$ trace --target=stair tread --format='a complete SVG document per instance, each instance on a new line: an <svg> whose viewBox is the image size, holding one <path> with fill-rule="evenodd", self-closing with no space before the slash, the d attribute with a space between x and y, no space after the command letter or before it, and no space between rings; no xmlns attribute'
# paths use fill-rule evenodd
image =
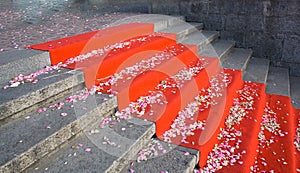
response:
<svg viewBox="0 0 300 173"><path fill-rule="evenodd" d="M17 50L5 51L0 53L0 83L7 82L12 78L15 77L20 74L25 74L36 71L42 68L51 64L50 61L49 53L47 52L28 49L23 49L25 50Z"/></svg>
<svg viewBox="0 0 300 173"><path fill-rule="evenodd" d="M227 68L231 69L240 70L244 71L249 60L252 54L252 50L249 49L233 48L232 52L228 55L226 59L224 59L221 63L223 68Z"/></svg>
<svg viewBox="0 0 300 173"><path fill-rule="evenodd" d="M120 172L126 173L131 169L135 171L136 172L160 172L164 171L171 172L193 172L194 168L198 161L199 153L199 151L192 149L175 145L173 144L169 144L161 141L157 139L152 139L155 141L159 142L161 145L166 151L166 153L162 153L161 151L158 152L158 156L155 156L151 158L147 158L147 160L138 162L136 160L132 166L129 165L123 170Z"/></svg>
<svg viewBox="0 0 300 173"><path fill-rule="evenodd" d="M300 77L296 77L292 76L290 78L290 86L291 98L293 105L296 109L300 109Z"/></svg>
<svg viewBox="0 0 300 173"><path fill-rule="evenodd" d="M61 72L53 71L53 73L43 74L36 78L39 80L36 84L28 83L23 84L15 88L9 88L5 90L2 88L7 84L1 84L0 87L1 92L0 99L0 115L1 113L0 119L3 119L15 113L33 105L42 101L50 97L66 90L73 87L83 83L84 81L82 72L76 70L62 69L61 68Z"/></svg>
<svg viewBox="0 0 300 173"><path fill-rule="evenodd" d="M132 16L128 18L123 19L113 23L113 24L108 25L108 27L116 26L121 24L125 24L134 22L145 23L153 23L154 25L154 31L156 32L164 29L168 27L169 26L175 25L179 23L183 23L184 21L184 17L182 16L170 16L154 14L142 14L140 15Z"/></svg>
<svg viewBox="0 0 300 173"><path fill-rule="evenodd" d="M269 66L270 61L266 59L258 58L251 58L248 63L247 67L244 74L243 75L243 80L253 82L263 83L266 84L266 82Z"/></svg>
<svg viewBox="0 0 300 173"><path fill-rule="evenodd" d="M281 95L286 96L290 96L290 90L289 77L289 73L288 69L284 68L274 67L270 67L267 79L266 93L271 94Z"/></svg>
<svg viewBox="0 0 300 173"><path fill-rule="evenodd" d="M198 31L193 33L189 35L185 38L184 39L179 41L180 43L184 44L197 45L200 51L205 45L206 45L213 41L217 38L219 37L219 32L215 31L209 31L203 30L205 31Z"/></svg>
<svg viewBox="0 0 300 173"><path fill-rule="evenodd" d="M179 24L172 26L171 26L165 29L159 31L161 32L172 33L178 34L177 35L177 40L182 39L188 35L194 32L202 29L203 28L203 24L201 23L179 23Z"/></svg>
<svg viewBox="0 0 300 173"><path fill-rule="evenodd" d="M233 41L224 40L220 39L221 40L217 40L206 46L203 50L199 51L199 53L201 56L212 57L216 57L221 59L225 58L225 57L230 51L234 46L235 44L235 42Z"/></svg>
<svg viewBox="0 0 300 173"><path fill-rule="evenodd" d="M60 150L49 157L42 160L28 170L26 172L35 172L35 168L39 168L39 170L45 170L47 167L49 172L104 172L108 171L113 172L117 172L118 169L123 169L119 166L130 162L132 158L141 148L155 133L155 127L154 123L135 118L127 120L122 120L111 127L107 126L102 129L98 129L100 133L95 133L89 136L87 132L74 139L61 148ZM104 136L111 142L115 142L115 145L105 144ZM75 149L71 146L78 146L79 143L84 145L78 149ZM86 148L91 148L90 152L85 151ZM99 126L94 125L91 129L95 129ZM77 155L74 156L75 151Z"/></svg>
<svg viewBox="0 0 300 173"><path fill-rule="evenodd" d="M53 111L49 108L45 111L40 113L36 112L30 114L26 117L23 117L4 125L0 127L0 149L1 156L0 161L0 166L9 163L13 160L18 160L11 163L14 164L9 166L11 169L12 165L14 169L19 169L15 164L22 162L22 159L27 160L19 156L25 153L34 158L29 158L34 160L38 159L52 150L58 145L79 132L81 127L83 128L88 123L92 123L96 119L101 119L103 115L117 107L117 102L116 97L110 98L106 95L97 95L89 96L85 101L78 101L75 103L73 109L70 105L73 103L66 103L60 110L54 109ZM61 116L61 113L67 113L67 116ZM105 97L108 101L103 101ZM33 157L31 153L35 153ZM66 101L64 99L60 101Z"/></svg>

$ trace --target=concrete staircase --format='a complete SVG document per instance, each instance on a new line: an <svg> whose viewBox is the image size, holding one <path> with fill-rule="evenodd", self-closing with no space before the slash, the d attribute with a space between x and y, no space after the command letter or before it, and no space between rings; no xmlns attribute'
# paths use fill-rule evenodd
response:
<svg viewBox="0 0 300 173"><path fill-rule="evenodd" d="M193 23L189 25L182 21L183 17L173 17L139 16L139 17L111 25L117 26L123 23L133 22L154 23L154 32L169 33L175 35L176 40L173 44L179 44L189 48L175 55L185 67L173 65L171 60L162 60L153 70L171 69L175 72L169 74L174 77L181 70L194 68L200 70L182 84L182 88L178 87L173 90L159 90L161 82L167 76L154 73L142 72L136 83L131 86L139 89L144 88L144 92L138 93L133 93L134 99L121 103L124 98L121 94L125 87L119 83L108 85L109 89L117 89L118 93L110 92L104 86L95 91L93 87L85 88L85 83L87 70L83 69L55 68L46 72L42 70L44 66L51 67L50 54L46 51L40 51L28 49L17 51L0 53L0 156L0 172L163 172L196 172L200 170L210 172L232 172L240 170L244 172L259 172L264 169L274 170L278 172L288 169L292 172L300 172L299 157L299 152L293 143L297 127L300 128L298 123L300 104L300 78L290 77L287 69L270 67L267 59L252 58L252 51L235 47L235 41L221 40L219 32L203 30L203 23ZM199 104L194 112L189 112L190 118L186 117L184 123L188 126L194 123L204 122L208 129L215 120L211 119L209 111L220 117L216 130L209 141L203 144L199 140L201 135L208 135L209 131L194 127L190 131L194 134L184 135L178 133L167 142L166 137L166 132L171 132L175 121L180 119L178 112L183 111L190 106L192 102ZM242 132L242 136L236 135L233 141L239 146L234 149L241 154L236 158L232 155L220 159L220 163L213 159L214 151L223 147L231 140L225 135L219 136L227 132L219 129L230 129L235 126L235 132ZM131 110L136 107L127 107L130 102L142 103L138 100L147 96L148 91L159 91L165 95L168 102L154 102L148 105L144 112ZM272 135L271 131L265 132L268 126L264 123L267 108L271 112L275 112L279 126L273 127L277 135ZM17 76L21 73L25 75L38 71L40 75L27 79L22 80L16 79L8 85L8 80ZM272 150L272 143L266 144L259 140L261 134L278 142ZM238 120L229 127L227 121L231 117L242 114ZM275 161L279 158L271 156L273 152L278 152L278 148L286 152L277 155L286 160ZM199 95L212 100L206 100L209 104L205 106L203 102L193 99ZM150 105L156 112L165 109L170 111L166 113L157 113L148 109ZM245 114L234 110L239 106L246 110ZM190 90L190 86L198 86L197 94ZM201 66L198 61L188 62L194 56L201 60ZM182 92L186 100L173 93ZM184 56L193 51L197 53L188 57ZM181 107L177 107L177 100L182 100ZM135 64L130 64L121 68L127 68ZM265 166L270 163L278 167ZM131 80L122 79L125 83ZM282 131L276 130L283 126ZM179 140L184 137L186 142ZM190 79L195 79L195 85ZM283 132L283 137L277 134ZM226 76L231 79L228 83ZM245 94L253 89L252 93Z"/></svg>

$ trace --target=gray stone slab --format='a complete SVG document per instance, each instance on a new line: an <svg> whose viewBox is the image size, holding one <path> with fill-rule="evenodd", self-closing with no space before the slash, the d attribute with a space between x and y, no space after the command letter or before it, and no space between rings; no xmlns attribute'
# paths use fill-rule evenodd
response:
<svg viewBox="0 0 300 173"><path fill-rule="evenodd" d="M248 81L262 83L266 84L267 76L269 68L269 65L270 61L266 59L260 58L254 58L252 57L249 61L246 69L243 74L243 79L244 81Z"/></svg>
<svg viewBox="0 0 300 173"><path fill-rule="evenodd" d="M216 57L222 60L230 53L231 49L235 46L235 42L233 41L221 40L217 40L209 44L200 51L199 50L199 54L202 56L211 57Z"/></svg>
<svg viewBox="0 0 300 173"><path fill-rule="evenodd" d="M109 172L113 173L118 172L124 168L124 166L131 162L138 151L148 142L155 132L155 127L154 123L144 121L136 118L133 118L129 120L122 120L114 126L110 127L109 126L99 130L97 124L90 129L98 129L100 133L96 133L89 135L86 133L68 143L57 152L50 156L43 159L25 172L44 172L46 168L50 172L56 173L65 172ZM76 149L71 146L83 144L83 147ZM91 148L90 152L84 151L87 147ZM107 140L116 144L108 145ZM77 156L73 156L75 152Z"/></svg>
<svg viewBox="0 0 300 173"><path fill-rule="evenodd" d="M143 172L152 173L158 173L164 171L166 171L170 173L189 173L193 172L194 168L198 162L199 154L200 153L196 150L170 144L168 144L159 140L163 147L166 151L166 153L162 153L158 150L158 155L151 158L147 158L147 160L145 161L137 162L135 161L133 165L129 165L121 172L124 173L128 173L130 168L131 169L135 171L135 173L145 173ZM153 139L156 140L158 139ZM188 152L189 154L186 153Z"/></svg>
<svg viewBox="0 0 300 173"><path fill-rule="evenodd" d="M177 34L177 40L183 39L188 35L196 31L198 31L202 29L203 28L203 24L201 23L184 23L186 22L178 24L177 25L171 26L165 29L159 31L161 32L172 33Z"/></svg>
<svg viewBox="0 0 300 173"><path fill-rule="evenodd" d="M51 65L49 53L47 52L28 49L24 49L26 50L15 50L5 51L0 53L0 83L7 82L12 78L18 76L19 74L23 74L26 75L31 73L43 68L43 67Z"/></svg>
<svg viewBox="0 0 300 173"><path fill-rule="evenodd" d="M199 50L201 50L208 44L212 42L218 38L219 36L219 32L215 31L204 31L206 30L202 31L195 32L189 35L184 39L179 41L180 43L193 45L197 45Z"/></svg>
<svg viewBox="0 0 300 173"><path fill-rule="evenodd" d="M131 16L118 21L108 25L108 27L115 26L122 24L133 22L146 23L153 23L154 25L154 31L156 32L164 29L171 26L179 24L184 22L184 17L182 16L169 16L157 14L140 14L142 15Z"/></svg>
<svg viewBox="0 0 300 173"><path fill-rule="evenodd" d="M285 68L275 67L270 66L267 79L266 92L266 93L271 94L281 95L284 96L290 96L290 87L289 74L289 70Z"/></svg>
<svg viewBox="0 0 300 173"><path fill-rule="evenodd" d="M244 71L246 68L248 62L252 55L252 50L248 49L234 48L232 50L226 58L221 61L222 66L223 68L227 68L231 69L240 70Z"/></svg>
<svg viewBox="0 0 300 173"><path fill-rule="evenodd" d="M300 77L292 77L291 75L290 79L290 83L291 97L292 103L295 108L300 109Z"/></svg>
<svg viewBox="0 0 300 173"><path fill-rule="evenodd" d="M30 83L26 83L16 88L3 89L4 84L0 85L0 121L20 111L44 100L66 90L83 83L84 81L84 77L82 72L75 70L63 69L59 72L55 71L52 73L44 74L36 78L39 80L36 84Z"/></svg>
<svg viewBox="0 0 300 173"><path fill-rule="evenodd" d="M0 172L19 172L50 153L62 144L86 128L91 124L98 120L100 120L114 112L117 106L117 101L116 97L110 98L106 95L100 95L96 94L87 98L86 100L76 102L71 108L71 103L67 103L59 110L55 109L55 110L48 109L47 111L40 113L34 113L30 114L25 119L24 117L4 125L0 129ZM61 116L61 113L67 113L67 116ZM103 98L108 99L105 102Z"/></svg>

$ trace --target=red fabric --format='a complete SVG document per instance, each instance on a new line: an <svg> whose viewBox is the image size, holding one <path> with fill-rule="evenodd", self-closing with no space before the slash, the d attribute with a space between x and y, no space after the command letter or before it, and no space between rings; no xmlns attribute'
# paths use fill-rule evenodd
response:
<svg viewBox="0 0 300 173"><path fill-rule="evenodd" d="M206 125L204 131L195 131L195 135L191 136L187 138L188 144L182 143L180 145L197 149L200 151L200 155L199 166L202 167L205 165L207 156L214 146L218 141L217 136L219 133L220 128L224 126L224 122L226 117L233 102L233 98L237 96L236 91L242 87L243 82L241 79L241 71L224 70L225 73L229 73L233 78L231 84L227 88L226 95L221 96L215 100L219 104L211 106L206 110L202 112L199 112L198 116L198 120L207 120ZM194 141L194 146L193 144Z"/></svg>
<svg viewBox="0 0 300 173"><path fill-rule="evenodd" d="M294 120L295 126L293 127L297 128L300 128L300 109L295 109L294 107ZM296 165L296 170L299 170L298 173L300 170L300 151L298 150L296 150L294 154L295 154L296 159L295 163L296 163L295 167ZM296 132L296 129L295 130Z"/></svg>
<svg viewBox="0 0 300 173"><path fill-rule="evenodd" d="M300 110L293 109L289 98L281 96L265 94L265 85L261 84L257 84L259 92L254 104L255 109L247 115L249 119L242 120L240 125L235 127L243 132L241 138L242 142L237 152L246 151L242 158L244 163L223 168L220 172L250 172L250 166L254 165L255 158L258 157L258 167L260 170L275 170L275 172L296 172L297 167L300 171L300 156L294 145L295 130L298 125L298 119L300 116ZM132 45L129 49L110 52L104 56L98 56L92 57L85 61L67 66L72 69L80 69L84 71L86 85L88 88L100 82L96 79L103 79L125 68L143 60L147 59L171 45L179 46L183 46L183 52L176 52L179 54L151 71L148 71L138 76L131 81L126 83L118 83L119 86L112 88L117 91L118 103L119 109L126 108L131 101L135 101L141 96L147 95L149 91L154 89L160 81L175 74L181 69L190 65L195 65L199 59L196 46L192 46L176 44L176 34L165 34L167 35L154 37L148 43ZM158 137L162 139L162 134L169 129L178 112L184 109L199 93L200 89L209 87L209 79L221 71L228 73L233 77L233 81L227 88L226 95L216 100L219 104L199 112L197 120L207 120L207 128L203 131L196 131L194 135L187 138L188 144L181 143L180 139L172 141L176 144L196 149L200 151L200 159L199 164L201 168L205 165L207 156L214 146L218 141L217 136L224 125L224 121L228 114L233 102L233 98L238 97L236 91L240 89L244 84L241 71L224 69L219 68L219 59L215 58L205 57L209 65L190 81L186 82L184 87L180 89L167 89L163 91L165 99L168 103L165 105L155 105L151 108L155 111L154 115L149 116L149 112L142 117L154 122L156 122L156 133ZM50 52L52 65L63 62L72 57L89 52L117 42L128 40L153 33L154 29L154 24L131 23L60 39L30 46L29 48L40 50L46 50ZM283 137L277 136L271 147L259 148L258 138L257 137L260 129L260 125L266 102L268 102L271 109L275 111L277 118L282 130L288 133ZM266 166L262 165L262 158L267 162ZM273 136L267 133L267 137ZM277 161L283 158L286 160Z"/></svg>
<svg viewBox="0 0 300 173"><path fill-rule="evenodd" d="M133 45L128 49L122 49L119 51L112 51L104 56L97 56L90 58L82 63L77 63L76 66L77 69L81 69L84 71L85 77L86 86L89 88L94 85L98 83L96 79L102 79L114 74L118 72L124 68L131 66L141 61L149 58L159 52L160 52L170 45L175 44L175 40L176 38L174 34L169 34L163 37L159 36L153 38L148 42L146 42L142 45L139 44Z"/></svg>
<svg viewBox="0 0 300 173"><path fill-rule="evenodd" d="M154 24L136 23L130 23L108 28L102 30L94 31L82 34L64 38L35 45L29 46L29 48L40 50L46 50L50 52L52 66L60 62L63 62L68 59L76 56L90 52L92 50L98 49L111 44L125 40L127 40L137 36L146 35L152 33L154 30Z"/></svg>
<svg viewBox="0 0 300 173"><path fill-rule="evenodd" d="M198 48L194 46L190 47L183 47L183 52L178 52L178 55L174 57L166 62L160 65L152 71L149 71L135 78L128 89L122 90L121 95L119 97L122 101L118 103L124 102L128 97L124 97L128 94L125 92L129 92L129 96L130 100L127 100L127 102L136 100L139 96L149 94L148 91L153 90L159 83L161 81L175 74L180 70L189 66L195 65L199 62L199 58L196 53ZM155 105L151 108L156 112L152 115L147 114L141 117L151 121L156 122L156 134L159 136L170 126L173 120L177 115L179 111L185 107L188 103L192 101L197 94L199 88L207 87L208 83L208 77L204 69L203 71L192 80L188 82L185 82L185 86L181 89L172 89L168 88L163 91L165 98L168 103L165 105ZM126 104L118 106L125 106Z"/></svg>
<svg viewBox="0 0 300 173"><path fill-rule="evenodd" d="M254 83L246 83L245 85L251 86L252 88L256 88L258 91L258 96L254 98L254 104L253 106L255 109L249 112L245 118L241 121L240 125L235 125L234 128L242 132L242 136L239 139L243 142L240 144L240 148L236 150L236 153L241 153L242 151L246 151L246 153L242 155L242 158L243 164L241 164L235 163L234 165L230 166L224 167L219 171L217 172L222 173L245 173L250 172L250 167L254 165L255 161L255 157L257 156L258 144L258 134L260 130L260 123L262 119L262 116L264 112L265 104L266 101L265 86L264 84Z"/></svg>
<svg viewBox="0 0 300 173"><path fill-rule="evenodd" d="M280 125L281 132L287 132L286 136L281 137L279 136L275 136L275 143L271 144L270 143L270 147L261 148L259 153L257 157L259 161L258 163L260 170L273 170L276 172L284 172L288 170L288 172L296 172L295 168L296 166L296 158L294 154L295 150L294 144L295 128L294 118L292 104L291 106L291 101L289 97L274 95L267 95L267 100L271 109L275 112L277 117L277 121ZM262 165L260 159L265 159L267 166ZM267 133L267 139L274 135L270 133Z"/></svg>

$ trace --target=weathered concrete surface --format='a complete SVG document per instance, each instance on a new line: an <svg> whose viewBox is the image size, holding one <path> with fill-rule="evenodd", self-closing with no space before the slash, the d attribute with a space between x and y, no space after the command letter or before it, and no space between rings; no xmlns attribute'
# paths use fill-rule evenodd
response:
<svg viewBox="0 0 300 173"><path fill-rule="evenodd" d="M119 20L108 25L106 26L108 27L135 22L142 23L150 23L154 24L154 31L160 31L172 26L182 24L186 23L185 22L185 18L182 16L170 16L158 14L138 14L136 15L127 17Z"/></svg>
<svg viewBox="0 0 300 173"><path fill-rule="evenodd" d="M216 57L220 59L221 62L229 53L230 53L232 49L235 45L235 42L233 41L221 40L219 39L206 46L204 49L199 52L200 55L208 57Z"/></svg>
<svg viewBox="0 0 300 173"><path fill-rule="evenodd" d="M177 35L177 40L183 39L188 35L196 31L202 30L203 26L203 24L201 23L195 23L191 24L185 23L181 23L179 24L178 24L174 26L169 27L160 31L160 32L173 33Z"/></svg>
<svg viewBox="0 0 300 173"><path fill-rule="evenodd" d="M180 43L185 44L197 45L199 51L203 49L205 46L209 44L215 40L219 37L219 33L215 31L207 31L203 30L205 31L197 31L189 35L183 39L179 41Z"/></svg>
<svg viewBox="0 0 300 173"><path fill-rule="evenodd" d="M10 51L0 52L0 83L8 82L8 81L17 76L20 74L26 75L39 70L47 66L51 65L50 61L50 57L48 52L39 51L33 50L12 50Z"/></svg>
<svg viewBox="0 0 300 173"><path fill-rule="evenodd" d="M158 173L163 171L171 173L192 173L196 165L199 160L199 151L196 150L170 144L168 144L157 139L153 139L159 142L166 151L166 153L162 153L161 151L158 151L158 155L149 158L145 161L137 162L138 161L133 162L132 167L131 165L127 165L127 167L121 172L124 173L128 173L130 168L131 169L135 171L133 172L140 173L146 172L149 173Z"/></svg>
<svg viewBox="0 0 300 173"><path fill-rule="evenodd" d="M220 31L222 39L231 39L236 41L238 47L253 49L253 56L259 58L265 58L271 60L271 65L277 65L291 68L291 74L300 76L300 16L300 0L294 0L285 1L279 0L267 0L263 1L259 0L253 0L249 1L243 0L197 0L187 0L183 1L177 0L152 0L149 8L151 13L156 13L174 15L181 15L186 16L188 21L204 23L204 28L208 30L215 30Z"/></svg>
<svg viewBox="0 0 300 173"><path fill-rule="evenodd" d="M248 49L237 48L233 48L231 53L221 62L222 67L224 68L228 68L233 69L240 70L244 71L246 68L248 62L252 55L252 50Z"/></svg>
<svg viewBox="0 0 300 173"><path fill-rule="evenodd" d="M248 63L247 66L247 67L243 74L243 80L246 81L256 82L266 84L267 77L269 68L269 60L265 59L255 58L251 58Z"/></svg>
<svg viewBox="0 0 300 173"><path fill-rule="evenodd" d="M300 77L291 77L290 79L290 83L291 97L292 103L295 108L300 109L300 88L299 90L300 86Z"/></svg>
<svg viewBox="0 0 300 173"><path fill-rule="evenodd" d="M28 114L28 116L19 119L6 124L0 127L0 166L0 172L19 172L26 168L35 162L51 152L87 127L96 121L100 121L106 116L113 113L117 106L117 101L116 97L110 98L106 95L96 95L90 96L84 101L75 102L74 107L69 106L72 104L67 103L59 110L55 109L53 110L49 109L45 112ZM62 113L67 113L67 116L61 116ZM109 99L105 102L103 98ZM62 101L64 100L57 100Z"/></svg>
<svg viewBox="0 0 300 173"><path fill-rule="evenodd" d="M267 79L266 92L266 93L270 94L274 94L279 95L286 96L290 97L290 86L289 73L288 69L284 68L274 67L270 67L269 70Z"/></svg>
<svg viewBox="0 0 300 173"><path fill-rule="evenodd" d="M55 173L64 172L109 172L113 173L118 172L123 169L125 165L129 164L134 158L137 152L148 142L155 132L155 125L150 122L135 118L127 120L123 120L111 127L107 126L99 129L99 122L89 128L88 128L86 133L68 143L57 152L50 156L43 159L34 166L25 172L44 172L47 167L47 171ZM92 130L96 130L100 131L91 135L87 135L88 129ZM107 143L107 140L116 143L111 145ZM85 151L86 148L91 148L90 152ZM83 147L78 147L78 144L83 144Z"/></svg>
<svg viewBox="0 0 300 173"><path fill-rule="evenodd" d="M0 121L22 110L40 102L46 99L78 85L84 83L84 78L82 72L75 70L63 69L59 71L61 72L53 71L53 73L44 74L36 78L39 80L36 84L28 83L23 84L16 88L9 88L5 90L3 87L6 83L0 85L0 94L1 92L0 99Z"/></svg>
<svg viewBox="0 0 300 173"><path fill-rule="evenodd" d="M147 13L148 9L147 5L142 1L133 0L131 5L125 5L126 1L120 2L114 0L108 2L100 0L53 0L49 1L33 0L28 1L18 0L0 0L0 16L1 20L0 25L0 52L13 49L21 49L26 46L43 42L68 36L82 33L103 28L106 25L121 19L141 13Z"/></svg>

